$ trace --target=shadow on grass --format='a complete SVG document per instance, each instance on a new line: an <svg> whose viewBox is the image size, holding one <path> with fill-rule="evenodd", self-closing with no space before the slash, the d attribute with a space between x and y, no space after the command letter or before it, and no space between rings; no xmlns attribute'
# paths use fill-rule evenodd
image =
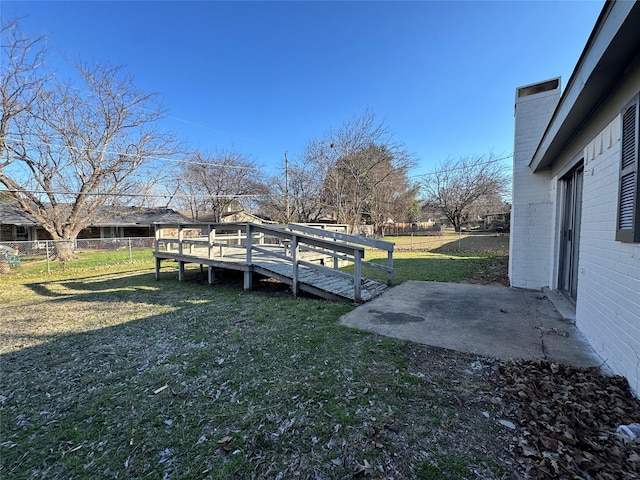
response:
<svg viewBox="0 0 640 480"><path fill-rule="evenodd" d="M446 243L430 251L433 253L447 254L468 255L482 254L491 255L508 255L509 251L509 237L497 235L469 235Z"/></svg>
<svg viewBox="0 0 640 480"><path fill-rule="evenodd" d="M300 429L309 428L303 437L311 452L314 437L322 435L322 426L299 426L289 432L288 416L295 412L320 420L347 410L354 420L339 420L355 424L354 408L341 405L341 393L331 406L312 400L315 390L324 384L306 374L327 357L339 374L330 376L329 392L352 388L361 392L366 386L340 386L346 380L341 372L357 368L345 360L359 340L375 336L336 325L335 320L352 307L324 301L276 298L226 287L217 288L169 279L156 283L153 273L115 278L92 277L86 286L82 281L60 282L83 292L72 298L50 298L41 310L44 317L54 303L62 302L69 322L80 321L84 310L76 302L95 302L97 308L108 308L107 317L114 319L113 325L41 339L46 342L0 355L0 414L3 427L0 433L0 471L15 478L107 478L117 472L126 477L193 478L192 472L210 469L220 472L220 478L245 477L265 467L253 454L272 455L272 460L286 470L290 450L300 442ZM135 300L173 307L128 322L126 303ZM51 297L44 284L30 285L33 292ZM345 476L353 466L337 469L339 477ZM338 348L338 355L321 353L326 349ZM278 442L273 443L272 431L278 432ZM145 289L142 297L136 297L140 288ZM332 440L329 434L322 443Z"/></svg>
<svg viewBox="0 0 640 480"><path fill-rule="evenodd" d="M140 289L131 285L145 285L144 290L166 290L169 286L164 283L169 281L174 287L177 282L177 268L170 268L160 272L160 281L155 281L155 272L141 273L139 269L127 270L101 274L83 276L79 279L67 280L62 279L28 283L24 285L36 294L45 297L58 297L62 299L68 298L77 301L96 301L97 297L93 295L87 295L78 292L93 292L99 294L123 288L132 292ZM286 295L290 293L290 287L280 282L255 274L252 292L257 293L270 293ZM243 273L229 270L218 270L215 275L215 281L211 288L226 288L243 290ZM188 268L185 272L185 284L193 283L203 285L208 285L208 273L197 268ZM54 286L62 287L63 291L58 291ZM162 302L162 296L157 299Z"/></svg>
<svg viewBox="0 0 640 480"><path fill-rule="evenodd" d="M24 286L32 290L35 294L47 297L67 297L73 293L63 293L52 290L52 285L59 285L69 290L82 291L93 291L98 292L117 288L126 283L130 283L128 279L134 276L145 282L146 282L155 275L152 273L141 274L139 269L135 270L125 271L121 270L113 273L106 273L94 275L84 275L79 279L70 280L58 279L54 279L38 282L25 283ZM122 278L112 278L115 276L119 277L126 276Z"/></svg>
<svg viewBox="0 0 640 480"><path fill-rule="evenodd" d="M415 258L402 258L394 259L394 284L398 284L408 280L450 282L458 282L468 280L479 272L491 268L494 262L491 257L460 257L452 256L447 258L437 257Z"/></svg>
<svg viewBox="0 0 640 480"><path fill-rule="evenodd" d="M429 252L398 252L394 255L393 264L394 268L393 277L393 286L409 280L451 282L466 282L508 285L507 271L508 267L508 256L500 255L474 254L461 255L456 253L440 254ZM385 273L364 266L363 271L364 276L381 282L385 281ZM369 261L386 265L386 258L371 258Z"/></svg>
<svg viewBox="0 0 640 480"><path fill-rule="evenodd" d="M476 466L480 460L473 450L487 438L483 427L470 433L451 401L453 390L445 394L409 371L405 361L410 344L337 325L336 320L354 307L349 304L243 291L240 280L234 276L211 287L198 269L188 269L185 282L178 282L176 271L162 272L158 282L152 272L94 275L79 279L29 283L35 298L29 300L33 310L19 312L12 327L17 335L29 316L40 316L43 328L55 321L76 331L48 332L35 324L29 333L42 342L0 355L0 471L9 478L275 478L309 477L350 478L365 458L373 465L384 465L410 479L415 458L442 448ZM464 432L462 443L450 442L448 429ZM437 259L436 270L459 260ZM453 359L467 369L473 358L461 362L458 356ZM58 290L69 289L69 296L60 296ZM472 418L485 419L481 414L467 415Z"/></svg>

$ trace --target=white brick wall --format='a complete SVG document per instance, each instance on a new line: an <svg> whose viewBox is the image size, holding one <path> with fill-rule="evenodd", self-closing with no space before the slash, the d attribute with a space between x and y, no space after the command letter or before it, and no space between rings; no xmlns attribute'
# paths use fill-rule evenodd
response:
<svg viewBox="0 0 640 480"><path fill-rule="evenodd" d="M511 219L509 275L512 287L539 289L549 285L551 263L552 227L552 216L553 206L550 196L550 172L534 174L528 166L547 126L560 97L560 89L532 95L516 100L512 212Z"/></svg>
<svg viewBox="0 0 640 480"><path fill-rule="evenodd" d="M620 120L619 115L595 138L584 149L585 165L582 224L580 242L578 287L576 314L577 325L613 371L626 377L636 395L640 395L640 245L615 242L616 216L619 178Z"/></svg>

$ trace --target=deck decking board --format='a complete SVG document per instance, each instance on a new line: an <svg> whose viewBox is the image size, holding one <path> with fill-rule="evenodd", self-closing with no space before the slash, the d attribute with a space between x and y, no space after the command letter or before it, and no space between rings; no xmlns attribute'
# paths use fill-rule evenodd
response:
<svg viewBox="0 0 640 480"><path fill-rule="evenodd" d="M180 254L176 252L157 252L153 254L160 260L170 260L187 263L195 263L211 266L215 268L242 271L252 270L256 273L273 278L289 285L292 285L293 269L292 263L278 257L270 256L262 252L253 252L251 265L246 262L244 253L239 250L232 252L225 252L225 256L209 258L207 252L194 252L194 254ZM338 276L305 265L298 265L298 289L326 298L332 299L337 297L347 299L353 299L353 276L346 277ZM367 301L379 295L387 288L386 284L367 279L362 282L361 289L362 301Z"/></svg>

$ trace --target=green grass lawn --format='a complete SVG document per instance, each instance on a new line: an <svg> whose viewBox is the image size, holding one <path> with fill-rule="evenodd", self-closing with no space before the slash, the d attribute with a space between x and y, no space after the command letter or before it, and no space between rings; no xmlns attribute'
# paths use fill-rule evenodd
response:
<svg viewBox="0 0 640 480"><path fill-rule="evenodd" d="M100 251L96 251L88 250L76 252L75 258L63 263L53 259L48 262L45 256L30 256L23 259L19 267L11 269L9 276L26 278L32 276L38 276L61 273L66 271L75 272L79 272L93 270L99 270L109 266L116 266L126 264L133 264L137 265L144 264L150 265L153 260L153 250L149 249L133 249L130 254L129 249L120 249L122 250Z"/></svg>
<svg viewBox="0 0 640 480"><path fill-rule="evenodd" d="M466 281L482 275L497 275L502 270L506 257L499 255L483 254L461 255L453 255L425 252L400 251L394 253L393 260L394 271L393 276L393 286L408 280L454 282ZM362 275L384 283L387 274L379 270L364 266ZM387 260L385 255L372 250L369 255L365 255L365 260L385 265ZM352 267L344 270L352 271Z"/></svg>
<svg viewBox="0 0 640 480"><path fill-rule="evenodd" d="M353 305L306 298L294 298L280 290L244 292L236 281L208 286L197 268L188 268L186 282L178 283L175 268L164 267L159 283L154 277L152 262L143 258L136 263L99 267L95 258L81 258L49 276L27 266L0 278L0 478L198 478L440 478L501 478L505 471L499 455L487 455L486 441L495 431L495 424L479 413L490 406L476 380L465 373L477 357L433 352L425 347L343 327L336 322ZM490 256L455 256L422 252L396 253L396 283L409 278L462 281ZM410 360L415 357L432 358L427 371Z"/></svg>
<svg viewBox="0 0 640 480"><path fill-rule="evenodd" d="M408 280L454 282L466 281L507 285L506 269L508 260L508 237L491 235L468 235L449 234L433 236L417 236L385 237L385 240L396 243L393 255L393 286ZM386 252L370 249L365 252L365 260L386 265L387 261ZM386 274L378 269L368 268L364 266L363 273L366 277L385 282Z"/></svg>

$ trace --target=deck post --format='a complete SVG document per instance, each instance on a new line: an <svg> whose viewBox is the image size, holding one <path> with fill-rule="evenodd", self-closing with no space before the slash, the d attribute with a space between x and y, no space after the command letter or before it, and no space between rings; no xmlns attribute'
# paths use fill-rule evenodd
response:
<svg viewBox="0 0 640 480"><path fill-rule="evenodd" d="M389 269L387 272L387 286L391 286L393 278L393 250L388 250L387 266Z"/></svg>
<svg viewBox="0 0 640 480"><path fill-rule="evenodd" d="M247 269L244 273L244 290L251 290L252 288L253 267L249 265L248 264Z"/></svg>
<svg viewBox="0 0 640 480"><path fill-rule="evenodd" d="M178 225L178 251L179 255L183 255L183 243L182 245L183 239L183 229L182 225Z"/></svg>
<svg viewBox="0 0 640 480"><path fill-rule="evenodd" d="M157 257L155 259L155 277L156 281L159 281L160 279L161 259Z"/></svg>
<svg viewBox="0 0 640 480"><path fill-rule="evenodd" d="M253 267L252 264L252 230L251 225L249 222L246 226L246 257L247 269L244 273L244 290L251 290L252 288ZM238 240L240 245L242 240ZM239 237L241 233L239 229Z"/></svg>
<svg viewBox="0 0 640 480"><path fill-rule="evenodd" d="M209 285L213 285L215 280L215 272L213 266L209 265L208 268L208 281Z"/></svg>
<svg viewBox="0 0 640 480"><path fill-rule="evenodd" d="M155 246L155 252L158 253L159 251L159 243L161 227L159 225L155 225L155 230L154 234L155 238L155 243L154 248Z"/></svg>
<svg viewBox="0 0 640 480"><path fill-rule="evenodd" d="M209 259L213 258L213 249L215 241L215 229L212 224L208 224L208 257Z"/></svg>
<svg viewBox="0 0 640 480"><path fill-rule="evenodd" d="M296 234L292 234L291 243L292 271L292 293L294 297L297 297L298 289L299 274L298 269L297 255L298 251L298 238Z"/></svg>
<svg viewBox="0 0 640 480"><path fill-rule="evenodd" d="M178 274L179 280L180 282L184 281L185 271L184 267L185 263L186 262L180 261L178 263Z"/></svg>
<svg viewBox="0 0 640 480"><path fill-rule="evenodd" d="M250 223L249 222L246 226L246 261L248 265L251 265L252 261L252 247L253 249L252 242L252 227Z"/></svg>
<svg viewBox="0 0 640 480"><path fill-rule="evenodd" d="M362 300L361 293L362 263L361 264L362 256L362 250L357 248L354 251L354 279L353 277L354 285L354 303L361 303Z"/></svg>

